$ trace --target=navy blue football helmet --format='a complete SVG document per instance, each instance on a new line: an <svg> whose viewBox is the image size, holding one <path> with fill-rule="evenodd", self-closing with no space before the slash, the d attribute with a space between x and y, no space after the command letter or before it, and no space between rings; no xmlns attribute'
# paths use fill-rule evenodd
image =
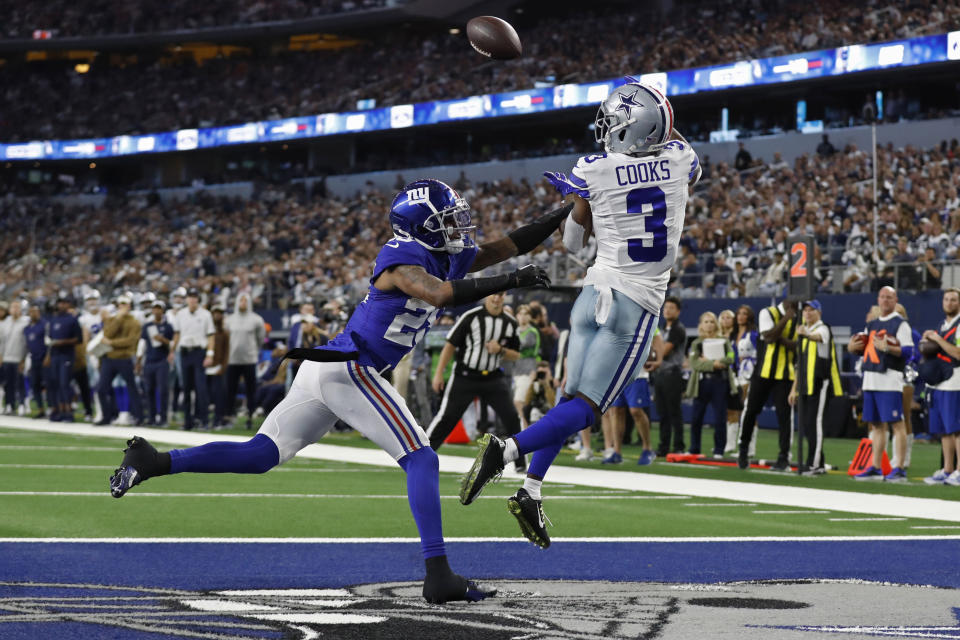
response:
<svg viewBox="0 0 960 640"><path fill-rule="evenodd" d="M437 179L421 179L406 185L396 196L392 204L389 218L395 235L401 239L414 240L431 251L444 251L451 254L459 253L466 247L471 247L475 244L468 233L476 228L471 223L470 206L453 188Z"/></svg>

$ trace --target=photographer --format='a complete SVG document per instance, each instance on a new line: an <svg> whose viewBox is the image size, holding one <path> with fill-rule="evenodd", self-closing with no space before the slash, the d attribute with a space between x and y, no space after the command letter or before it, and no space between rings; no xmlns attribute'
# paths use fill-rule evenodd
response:
<svg viewBox="0 0 960 640"><path fill-rule="evenodd" d="M537 363L532 383L528 387L522 409L524 419L528 424L532 424L541 418L548 410L554 406L556 400L554 386L549 364L543 360Z"/></svg>

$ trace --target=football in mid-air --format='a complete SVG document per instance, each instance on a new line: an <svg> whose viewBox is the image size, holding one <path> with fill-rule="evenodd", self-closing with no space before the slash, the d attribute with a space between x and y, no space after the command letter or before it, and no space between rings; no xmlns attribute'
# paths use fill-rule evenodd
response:
<svg viewBox="0 0 960 640"><path fill-rule="evenodd" d="M476 51L487 57L498 60L507 60L519 57L522 53L522 46L518 35L512 25L502 19L492 16L479 16L471 19L467 24L466 31L469 42Z"/></svg>

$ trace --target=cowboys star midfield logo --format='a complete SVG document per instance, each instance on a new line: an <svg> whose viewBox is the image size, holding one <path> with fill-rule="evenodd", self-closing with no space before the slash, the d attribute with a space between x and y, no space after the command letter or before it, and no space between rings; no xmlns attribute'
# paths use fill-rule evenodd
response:
<svg viewBox="0 0 960 640"><path fill-rule="evenodd" d="M704 637L704 629L721 629L740 638L770 638L787 631L791 637L906 638L960 638L957 590L849 581L803 581L709 584L621 583L598 581L495 581L500 595L479 603L426 604L420 596L421 583L382 583L330 589L259 589L200 591L90 584L0 582L0 637L118 637L140 640L159 636L227 640L402 637L425 638L482 637L486 640L621 639L633 638L660 639Z"/></svg>

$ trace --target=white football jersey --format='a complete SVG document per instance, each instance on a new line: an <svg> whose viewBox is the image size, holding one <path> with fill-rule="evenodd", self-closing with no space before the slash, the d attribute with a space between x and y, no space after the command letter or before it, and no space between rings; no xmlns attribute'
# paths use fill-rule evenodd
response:
<svg viewBox="0 0 960 640"><path fill-rule="evenodd" d="M672 140L659 154L639 157L613 153L581 157L571 174L571 182L579 187L576 193L589 201L592 210L593 230L597 243L596 261L587 271L583 284L605 285L622 292L651 313L658 314L665 298L670 271L675 261L684 221L688 195L688 187L698 168L698 158L690 145Z"/></svg>
<svg viewBox="0 0 960 640"><path fill-rule="evenodd" d="M98 312L94 314L87 311L83 312L78 319L78 321L82 328L87 329L91 337L95 335L101 331L103 327L103 321L98 309Z"/></svg>

